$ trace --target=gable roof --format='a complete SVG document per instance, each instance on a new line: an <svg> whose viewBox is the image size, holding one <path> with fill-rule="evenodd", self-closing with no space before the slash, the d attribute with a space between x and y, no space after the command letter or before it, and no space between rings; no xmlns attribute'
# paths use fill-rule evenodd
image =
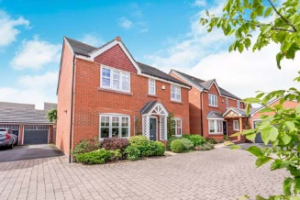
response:
<svg viewBox="0 0 300 200"><path fill-rule="evenodd" d="M148 65L144 64L140 62L137 62L140 68L142 73L159 78L163 79L176 83L190 87L192 87L191 86L187 84L182 82L168 74L158 69Z"/></svg>
<svg viewBox="0 0 300 200"><path fill-rule="evenodd" d="M98 52L110 46L115 42L120 42L122 48L123 45L125 51L128 52L128 55L130 58L137 66L139 68L138 71L141 71L142 74L144 74L158 78L162 79L188 87L190 88L191 86L187 84L182 82L168 74L158 69L140 62L136 62L128 50L119 37L116 38L112 40L98 48L91 46L86 44L67 37L65 37L65 39L75 54L87 57L89 58L92 57Z"/></svg>
<svg viewBox="0 0 300 200"><path fill-rule="evenodd" d="M203 90L209 90L212 84L217 82L216 81L215 79L214 79L206 81L189 75L182 72L180 72L176 70L172 69L171 72L173 71L174 72L180 76L187 81L187 82L192 84L196 86L198 89ZM222 96L224 96L232 98L239 100L241 100L240 98L229 92L221 87L217 86Z"/></svg>
<svg viewBox="0 0 300 200"><path fill-rule="evenodd" d="M223 116L219 113L215 111L210 111L207 115L207 119L223 119Z"/></svg>
<svg viewBox="0 0 300 200"><path fill-rule="evenodd" d="M228 108L226 112L224 112L223 116L224 116L231 111L235 112L236 113L240 116L244 117L248 117L254 112L258 109L256 108L251 108L250 111L249 115L246 115L246 109L239 108L235 108L232 107Z"/></svg>

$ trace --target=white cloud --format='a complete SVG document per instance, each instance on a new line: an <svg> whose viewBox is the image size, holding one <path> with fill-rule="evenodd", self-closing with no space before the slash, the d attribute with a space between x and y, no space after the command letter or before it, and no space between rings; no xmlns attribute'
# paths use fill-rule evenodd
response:
<svg viewBox="0 0 300 200"><path fill-rule="evenodd" d="M30 76L24 76L19 78L17 82L17 87L14 88L10 87L0 87L0 101L12 102L23 103L32 103L37 105L37 108L42 109L44 102L57 102L56 93L56 89L58 77L58 72L48 72L42 75Z"/></svg>
<svg viewBox="0 0 300 200"><path fill-rule="evenodd" d="M167 72L171 69L176 69L202 79L208 80L216 78L220 86L238 96L243 98L255 95L255 91L259 90L267 92L278 89L287 89L292 86L296 87L300 85L292 81L297 75L299 69L298 65L300 58L293 61L284 61L282 65L284 66L282 70L277 69L275 57L279 47L274 44L270 45L259 52L254 53L251 51L240 54L237 52L228 53L228 48L234 38L230 37L225 37L221 29L215 29L208 34L205 28L199 24L199 18L205 16L205 9L193 16L190 25L190 31L183 35L173 40L169 47L161 50L154 54L145 56L146 61ZM224 2L219 1L215 6L207 8L212 14L221 15Z"/></svg>
<svg viewBox="0 0 300 200"><path fill-rule="evenodd" d="M206 6L207 3L206 0L196 0L193 4L194 6L201 7Z"/></svg>
<svg viewBox="0 0 300 200"><path fill-rule="evenodd" d="M28 27L30 22L22 17L20 17L16 19L12 19L5 11L1 10L0 11L0 47L4 47L9 45L10 44L15 41L17 36L20 32L17 28L17 27L22 26Z"/></svg>
<svg viewBox="0 0 300 200"><path fill-rule="evenodd" d="M129 29L133 26L133 22L126 18L126 17L122 17L119 19L119 23L120 27L121 27L125 29Z"/></svg>
<svg viewBox="0 0 300 200"><path fill-rule="evenodd" d="M82 39L79 40L82 41L84 43L97 47L102 46L100 45L104 44L104 42L101 38L101 37L93 33L89 33L91 34L85 34Z"/></svg>
<svg viewBox="0 0 300 200"><path fill-rule="evenodd" d="M23 41L20 50L16 52L16 54L12 61L10 63L13 68L21 70L26 68L35 69L39 69L43 67L48 64L54 63L58 63L59 61L60 56L61 46L60 44L52 44L46 41L39 40L36 36L33 40L27 41Z"/></svg>

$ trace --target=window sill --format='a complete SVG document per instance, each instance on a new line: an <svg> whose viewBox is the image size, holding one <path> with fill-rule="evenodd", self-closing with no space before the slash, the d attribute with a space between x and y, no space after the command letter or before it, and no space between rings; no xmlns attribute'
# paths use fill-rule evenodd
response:
<svg viewBox="0 0 300 200"><path fill-rule="evenodd" d="M180 101L178 101L172 100L169 102L179 104L184 104Z"/></svg>
<svg viewBox="0 0 300 200"><path fill-rule="evenodd" d="M150 97L158 98L158 96L157 95L149 94L147 95Z"/></svg>
<svg viewBox="0 0 300 200"><path fill-rule="evenodd" d="M224 133L209 133L209 135L214 136L214 135L217 136L224 135Z"/></svg>
<svg viewBox="0 0 300 200"><path fill-rule="evenodd" d="M216 108L218 108L218 106L209 105L209 107Z"/></svg>
<svg viewBox="0 0 300 200"><path fill-rule="evenodd" d="M107 89L99 87L98 90L98 91L102 91L112 93L120 94L124 95L133 96L133 93L120 91L109 89Z"/></svg>

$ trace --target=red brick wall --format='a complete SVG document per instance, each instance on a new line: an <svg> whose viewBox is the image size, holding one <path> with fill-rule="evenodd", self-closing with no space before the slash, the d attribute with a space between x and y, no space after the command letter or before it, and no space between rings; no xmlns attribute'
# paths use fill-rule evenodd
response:
<svg viewBox="0 0 300 200"><path fill-rule="evenodd" d="M150 96L148 94L148 78L138 75L132 71L131 76L131 94L123 94L112 91L104 90L99 89L100 85L100 63L92 62L80 59L76 59L75 89L74 120L74 136L73 145L78 143L83 139L92 139L99 136L99 115L102 113L119 113L129 115L131 120L131 130L130 134L134 136L134 117L138 116L141 120L140 111L149 100L159 100L165 106L169 113L173 113L175 117L180 117L182 120L183 133L190 133L189 122L189 110L188 89L181 87L182 101L181 103L170 102L170 84L156 80L156 97ZM115 61L114 53L108 52L113 55L110 60L108 55L104 55L101 57L105 57L105 65L116 68L122 68ZM164 84L165 90L161 89ZM96 60L99 62L102 60L98 59Z"/></svg>
<svg viewBox="0 0 300 200"><path fill-rule="evenodd" d="M67 155L69 155L69 146L70 132L70 128L71 100L72 77L73 54L69 48L66 44L64 44L64 48L62 54L62 59L60 75L60 82L58 90L58 102L57 111L58 119L57 123L56 142L55 141L56 146L60 149Z"/></svg>
<svg viewBox="0 0 300 200"><path fill-rule="evenodd" d="M95 60L98 64L99 63L110 66L114 66L114 68L120 69L126 71L133 72L131 73L136 73L137 71L127 56L119 45L115 45L115 46L109 49L105 52L96 57Z"/></svg>

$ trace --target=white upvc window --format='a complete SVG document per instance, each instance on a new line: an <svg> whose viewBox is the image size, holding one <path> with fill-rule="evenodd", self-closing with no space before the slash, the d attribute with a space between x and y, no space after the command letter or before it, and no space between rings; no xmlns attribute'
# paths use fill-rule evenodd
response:
<svg viewBox="0 0 300 200"><path fill-rule="evenodd" d="M109 68L110 67L101 66L101 88L111 89L114 90L126 92L130 92L130 73L115 69Z"/></svg>
<svg viewBox="0 0 300 200"><path fill-rule="evenodd" d="M223 120L208 120L209 124L209 134L222 134L223 132Z"/></svg>
<svg viewBox="0 0 300 200"><path fill-rule="evenodd" d="M237 108L240 108L240 101L237 101Z"/></svg>
<svg viewBox="0 0 300 200"><path fill-rule="evenodd" d="M156 83L154 79L149 79L148 89L148 93L151 95L156 95Z"/></svg>
<svg viewBox="0 0 300 200"><path fill-rule="evenodd" d="M182 135L182 120L179 118L174 118L173 127L175 131L175 136L177 137L181 137Z"/></svg>
<svg viewBox="0 0 300 200"><path fill-rule="evenodd" d="M239 131L240 129L239 121L238 120L234 120L233 123L233 130L235 131Z"/></svg>
<svg viewBox="0 0 300 200"><path fill-rule="evenodd" d="M101 139L118 137L119 138L128 138L130 135L130 118L129 116L113 114L102 114L104 115L100 115L100 129L99 138Z"/></svg>
<svg viewBox="0 0 300 200"><path fill-rule="evenodd" d="M181 99L181 87L173 85L171 85L171 100L175 101L179 101L180 103Z"/></svg>
<svg viewBox="0 0 300 200"><path fill-rule="evenodd" d="M217 95L212 94L208 94L209 100L209 106L217 107L218 105L218 100Z"/></svg>

